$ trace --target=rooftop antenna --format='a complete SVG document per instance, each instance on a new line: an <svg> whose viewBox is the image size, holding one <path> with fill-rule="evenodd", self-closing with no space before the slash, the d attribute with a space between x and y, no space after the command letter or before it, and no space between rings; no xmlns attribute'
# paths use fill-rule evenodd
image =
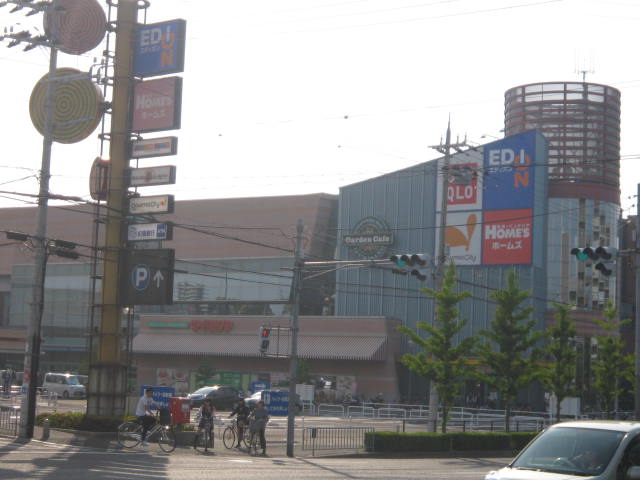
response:
<svg viewBox="0 0 640 480"><path fill-rule="evenodd" d="M586 84L586 78L587 74L591 74L595 73L595 57L593 49L589 51L588 56L583 52L576 50L574 62L575 66L574 73L578 74L582 76L582 82Z"/></svg>

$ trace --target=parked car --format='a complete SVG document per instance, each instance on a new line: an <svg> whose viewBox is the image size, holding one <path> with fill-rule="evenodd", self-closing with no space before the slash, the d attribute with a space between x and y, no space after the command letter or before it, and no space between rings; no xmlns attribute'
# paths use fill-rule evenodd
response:
<svg viewBox="0 0 640 480"><path fill-rule="evenodd" d="M640 423L623 421L576 421L555 424L544 431L528 444L510 464L499 470L487 474L484 480L570 480L587 478L593 480L640 480Z"/></svg>
<svg viewBox="0 0 640 480"><path fill-rule="evenodd" d="M233 387L222 385L203 387L187 395L191 402L191 408L199 408L206 397L212 400L214 405L217 410L231 410L239 400L238 391Z"/></svg>
<svg viewBox="0 0 640 480"><path fill-rule="evenodd" d="M261 390L256 392L250 396L245 398L245 403L250 409L254 409L257 405L258 401L262 399L263 390ZM302 402L300 396L296 392L296 413L302 412ZM269 391L274 391L273 389ZM277 391L279 390L274 390Z"/></svg>
<svg viewBox="0 0 640 480"><path fill-rule="evenodd" d="M85 386L82 384L78 375L63 373L46 373L43 380L42 389L43 394L55 393L63 398L85 398L86 394Z"/></svg>

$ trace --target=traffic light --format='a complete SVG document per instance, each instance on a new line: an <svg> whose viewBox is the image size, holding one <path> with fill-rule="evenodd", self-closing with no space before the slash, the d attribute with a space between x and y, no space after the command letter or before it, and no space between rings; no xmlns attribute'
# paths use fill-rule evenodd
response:
<svg viewBox="0 0 640 480"><path fill-rule="evenodd" d="M573 248L570 253L575 256L578 261L585 261L589 260L597 262L594 267L597 270L604 276L610 276L613 272L615 268L615 260L617 255L617 251L614 247L600 246L599 247Z"/></svg>
<svg viewBox="0 0 640 480"><path fill-rule="evenodd" d="M596 248L595 253L599 259L604 260L599 262L595 265L595 269L605 276L610 276L613 272L615 268L615 261L617 254L617 249L612 247L604 246L600 246Z"/></svg>
<svg viewBox="0 0 640 480"><path fill-rule="evenodd" d="M405 275L410 274L417 277L418 280L423 281L427 279L426 269L420 267L425 267L430 260L430 255L419 253L414 254L395 254L390 257L390 261L396 266L392 269L392 273Z"/></svg>
<svg viewBox="0 0 640 480"><path fill-rule="evenodd" d="M259 332L259 349L260 353L265 354L268 352L269 348L271 328L269 327L260 327Z"/></svg>

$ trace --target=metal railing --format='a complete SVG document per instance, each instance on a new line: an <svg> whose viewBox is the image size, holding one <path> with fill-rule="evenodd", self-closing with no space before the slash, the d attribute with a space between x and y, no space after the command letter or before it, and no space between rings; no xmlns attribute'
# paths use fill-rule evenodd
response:
<svg viewBox="0 0 640 480"><path fill-rule="evenodd" d="M18 435L20 415L20 407L15 405L9 406L2 405L0 408L0 429L5 433L17 436Z"/></svg>
<svg viewBox="0 0 640 480"><path fill-rule="evenodd" d="M306 427L302 429L302 450L312 450L312 455L315 455L315 450L337 450L350 449L359 450L365 448L365 434L376 430L372 427Z"/></svg>

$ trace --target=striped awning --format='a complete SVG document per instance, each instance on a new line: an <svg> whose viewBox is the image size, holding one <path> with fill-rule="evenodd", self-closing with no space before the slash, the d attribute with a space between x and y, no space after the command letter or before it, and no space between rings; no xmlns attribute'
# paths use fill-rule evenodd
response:
<svg viewBox="0 0 640 480"><path fill-rule="evenodd" d="M256 335L178 335L143 333L136 336L133 341L133 353L138 354L162 354L185 355L236 357L260 357L258 350L258 339ZM297 354L300 358L342 360L384 360L386 356L388 338L385 336L347 335L336 336L324 335L300 335ZM288 338L280 342L272 338L269 352L284 355L289 353Z"/></svg>

